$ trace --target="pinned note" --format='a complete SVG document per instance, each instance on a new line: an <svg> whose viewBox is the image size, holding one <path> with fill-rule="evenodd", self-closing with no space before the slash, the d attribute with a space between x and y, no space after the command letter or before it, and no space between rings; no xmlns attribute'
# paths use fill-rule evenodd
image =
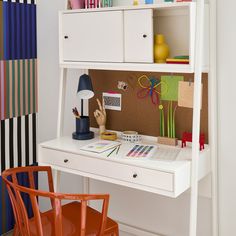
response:
<svg viewBox="0 0 236 236"><path fill-rule="evenodd" d="M182 76L161 76L161 83L162 81L161 88L161 100L172 101L178 101L178 85L179 81L183 81L184 79L184 77Z"/></svg>
<svg viewBox="0 0 236 236"><path fill-rule="evenodd" d="M193 108L193 104L194 88L194 83L192 82L183 81L179 81L178 88L178 106L183 107L189 108ZM202 104L202 102L200 103ZM202 107L202 105L200 106ZM203 89L203 86L202 87Z"/></svg>

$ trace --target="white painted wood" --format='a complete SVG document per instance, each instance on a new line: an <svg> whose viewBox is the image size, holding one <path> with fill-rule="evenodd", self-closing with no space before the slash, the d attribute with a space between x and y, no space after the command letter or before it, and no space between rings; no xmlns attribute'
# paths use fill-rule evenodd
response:
<svg viewBox="0 0 236 236"><path fill-rule="evenodd" d="M190 181L191 149L190 147L182 149L178 147L179 151L176 161L168 161L167 157L165 161L159 159L158 155L150 159L138 160L130 159L124 157L130 148L131 144L124 144L122 145L118 155L114 155L107 158L106 153L102 154L88 153L79 149L82 147L92 141L80 141L74 140L69 137L62 137L55 140L40 144L39 164L51 165L55 169L67 172L108 182L130 187L171 197L176 197L185 191L190 187ZM209 148L206 146L205 150L201 152L201 165L199 179L202 178L211 170L204 167L211 167L205 163L210 162L209 157ZM160 154L162 149L163 148L167 149L160 144L158 149ZM137 174L137 178L133 178L133 174Z"/></svg>
<svg viewBox="0 0 236 236"><path fill-rule="evenodd" d="M123 11L118 11L85 13L72 13L70 10L66 13L62 13L61 20L62 40L62 57L63 61L76 61L109 62L123 62Z"/></svg>
<svg viewBox="0 0 236 236"><path fill-rule="evenodd" d="M61 171L59 170L54 169L53 171L53 175L54 189L55 192L60 192L60 185Z"/></svg>
<svg viewBox="0 0 236 236"><path fill-rule="evenodd" d="M193 162L182 159L186 154L182 155L182 151L179 159L171 164L169 168L164 164L160 161L157 162L158 167L156 170L158 172L164 172L170 174L166 169L172 169L173 172L171 174L176 178L172 180L177 185L180 181L183 188L188 188L190 185L190 176L191 172L190 170L191 162L194 170L196 170L192 174L192 187L191 200L190 235L196 235L197 193L197 180L200 178L205 176L204 172L208 169L208 164L207 166L205 162L202 169L201 165L201 161L202 155L209 157L209 149L202 152L200 157L198 156L199 152L196 148L197 146L196 135L194 135L193 150L192 152L193 156ZM180 186L177 187L172 184L170 189L173 191L168 195L166 190L156 190L153 186L149 186L150 184L149 182L147 187L146 185L147 183L144 177L143 182L139 183L128 182L122 179L114 179L113 180L114 176L101 176L97 173L83 172L88 171L87 169L79 170L73 168L68 168L60 163L51 164L54 168L58 170L76 174L109 182L111 178L111 183L115 183L130 187L137 188L142 190L151 192L161 194L165 196L177 197L177 195L183 191ZM56 147L50 144L47 148L47 145L40 147L42 153L45 153L39 157L47 157L47 160L46 159L39 163L45 164L49 158L51 158L53 153L63 157L70 157L70 161L77 161L79 154L72 151L74 150L54 149ZM187 71L194 71L194 64L197 65L197 61L196 63L186 67L179 66L175 67L166 67L161 65L160 67L146 67L142 65L148 72L148 68L154 68L154 71L158 71L160 69L166 69L166 72L171 72L169 69L173 68L177 71L172 71L172 72L180 71L184 69L184 73ZM90 69L90 67L94 68L93 67L92 63L75 63L67 64L60 60L61 67L66 66L73 68L80 68ZM87 12L95 13L105 11L111 11L111 12L123 9L134 9L134 7L130 7L122 8L96 9L87 11L82 10L74 11L69 12L71 13L80 12L80 14ZM126 63L128 65L123 65L124 63L116 63L115 68L120 70L124 70L130 67L134 70L141 70L138 64ZM168 4L164 3L162 4L156 4L161 8L165 8L168 6L171 10L173 7L192 6L196 3L185 3L181 5L181 3ZM141 169L145 173L142 168L149 169L154 173L155 171L153 168L153 163L145 163L145 166L141 163L135 163L135 170ZM107 69L106 67L112 70L113 66L112 63L94 63L98 69ZM123 160L117 161L110 157L109 160L113 166L120 165L124 165ZM148 9L151 7L147 5L145 6L137 6L141 9ZM195 121L198 121L198 113L193 116L196 118ZM194 128L194 133L197 134L198 127ZM199 157L199 172L198 171L198 161L197 157ZM197 67L196 65L195 69L199 69L199 73L201 66ZM105 162L105 160L99 158L99 161ZM183 164L189 167L184 169ZM200 94L196 92L196 98ZM129 167L133 165L125 163ZM198 112L198 107L194 107L196 108L196 112ZM193 121L193 125L194 124L198 123ZM60 126L60 130L62 130L62 126ZM169 188L168 184L165 187ZM186 181L182 184L185 179L188 183ZM83 64L86 67L82 67ZM93 161L95 158L93 155ZM87 167L88 162L85 166ZM62 54L62 59L64 56ZM186 185L183 187L184 183ZM209 170L206 172L209 173ZM201 58L199 61L201 62ZM83 159L87 159L87 157ZM194 53L193 56L194 59ZM59 114L60 117L60 111Z"/></svg>
<svg viewBox="0 0 236 236"><path fill-rule="evenodd" d="M89 194L89 178L85 177L83 177L83 193L85 194Z"/></svg>
<svg viewBox="0 0 236 236"><path fill-rule="evenodd" d="M212 236L219 236L219 218L218 203L219 205L218 198L218 128L217 130L218 124L218 119L216 119L218 112L217 108L218 100L218 93L216 72L216 68L217 62L216 63L217 53L216 55L217 49L216 40L217 36L216 23L217 22L216 15L216 0L211 0L210 10L208 8L209 14L209 29L210 35L209 41L205 41L206 43L209 42L209 51L210 59L209 57L210 62L209 67L210 67L209 80L209 86L208 84L209 92L209 125L208 123L209 129L209 141L211 145L211 156L212 182L211 186L212 200Z"/></svg>
<svg viewBox="0 0 236 236"><path fill-rule="evenodd" d="M181 73L192 73L194 72L194 68L189 65L166 64L144 63L114 63L86 62L64 62L60 64L61 68L80 69L87 69L108 70L116 70L123 71L121 70L129 71L133 71L160 72ZM208 72L208 68L203 68L203 72L207 73Z"/></svg>
<svg viewBox="0 0 236 236"><path fill-rule="evenodd" d="M203 45L204 23L204 4L205 6L204 0L198 0L197 2L196 13L197 17L196 18L195 44L195 62L194 85L194 96L193 119L193 131L192 129L193 135L192 157L191 174L191 185L190 208L190 219L189 232L189 236L197 236L197 220L198 198L198 180L199 160L200 156L199 149L200 120L201 101L202 91L201 87L202 79L202 72L203 50Z"/></svg>
<svg viewBox="0 0 236 236"><path fill-rule="evenodd" d="M195 38L196 22L196 5L192 6L190 6L190 13L189 18L190 22L189 27L190 27L189 32L189 43L190 41L189 48L190 65L193 69L195 65Z"/></svg>
<svg viewBox="0 0 236 236"><path fill-rule="evenodd" d="M190 16L190 10L189 6L184 8L171 9L167 8L155 9L154 12L154 34L163 34L165 38L165 41L169 47L170 51L169 57L173 57L179 55L190 55L190 51L192 45L190 43ZM195 9L195 3L190 7ZM192 17L194 18L194 14ZM193 32L194 34L194 27Z"/></svg>
<svg viewBox="0 0 236 236"><path fill-rule="evenodd" d="M59 95L58 106L59 106L58 111L57 131L57 137L61 137L63 133L63 125L64 117L65 103L66 89L66 85L67 69L65 68L61 68L60 75Z"/></svg>
<svg viewBox="0 0 236 236"><path fill-rule="evenodd" d="M82 9L68 10L72 13L76 13L93 12L105 12L114 11L129 10L148 9L162 9L160 8L172 9L183 8L188 7L192 5L195 5L195 2L187 2L169 3L159 2L161 3L151 4L141 5L141 4L137 6L129 5L123 5L105 8L98 8ZM66 10L60 12L64 13L69 12Z"/></svg>
<svg viewBox="0 0 236 236"><path fill-rule="evenodd" d="M153 9L146 9L144 10L128 10L124 11L124 42L125 62L153 63Z"/></svg>

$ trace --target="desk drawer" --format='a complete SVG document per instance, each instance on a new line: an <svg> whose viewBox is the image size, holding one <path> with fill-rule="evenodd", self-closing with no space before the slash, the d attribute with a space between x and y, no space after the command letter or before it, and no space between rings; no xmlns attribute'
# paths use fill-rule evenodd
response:
<svg viewBox="0 0 236 236"><path fill-rule="evenodd" d="M174 175L171 173L134 166L120 163L109 160L99 159L99 157L90 157L73 154L40 147L39 162L47 163L51 165L60 166L68 169L69 173L71 168L71 170L75 170L92 174L96 180L96 175L97 175L122 181L121 185L125 185L126 182L150 187L163 190L170 191L174 191ZM109 179L107 180L109 183Z"/></svg>

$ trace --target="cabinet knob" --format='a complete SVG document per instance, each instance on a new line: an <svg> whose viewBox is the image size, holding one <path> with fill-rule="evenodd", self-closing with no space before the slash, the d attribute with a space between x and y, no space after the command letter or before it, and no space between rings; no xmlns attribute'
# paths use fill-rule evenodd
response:
<svg viewBox="0 0 236 236"><path fill-rule="evenodd" d="M70 38L68 36L64 36L65 40L66 39Z"/></svg>
<svg viewBox="0 0 236 236"><path fill-rule="evenodd" d="M146 38L148 36L145 34L143 34L143 38Z"/></svg>
<svg viewBox="0 0 236 236"><path fill-rule="evenodd" d="M64 163L66 163L70 160L66 159L65 158Z"/></svg>
<svg viewBox="0 0 236 236"><path fill-rule="evenodd" d="M136 174L137 173L133 174L133 178L137 178L139 176Z"/></svg>

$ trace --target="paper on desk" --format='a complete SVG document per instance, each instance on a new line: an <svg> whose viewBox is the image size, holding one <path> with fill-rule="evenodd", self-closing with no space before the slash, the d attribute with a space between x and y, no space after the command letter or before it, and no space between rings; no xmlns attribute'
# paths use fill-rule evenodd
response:
<svg viewBox="0 0 236 236"><path fill-rule="evenodd" d="M105 140L99 140L101 141L97 141L86 145L80 148L82 151L86 151L96 153L102 153L113 148L117 147L119 144L120 146L120 142Z"/></svg>

